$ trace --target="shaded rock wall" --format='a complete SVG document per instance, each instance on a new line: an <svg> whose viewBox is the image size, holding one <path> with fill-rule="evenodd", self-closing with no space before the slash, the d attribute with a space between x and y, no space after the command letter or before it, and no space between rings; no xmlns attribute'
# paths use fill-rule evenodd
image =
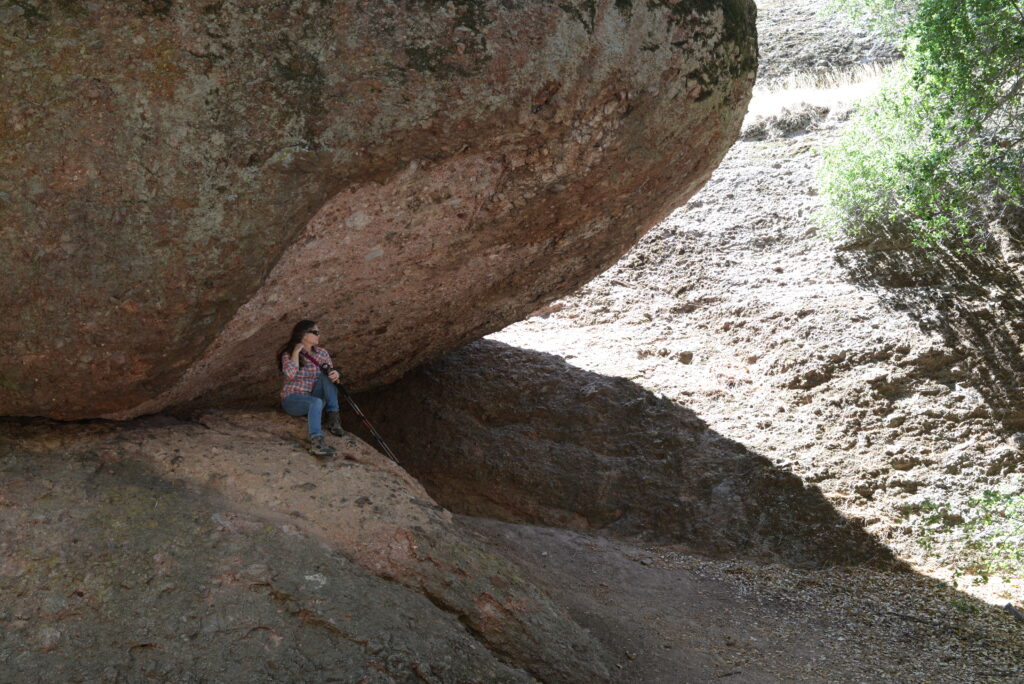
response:
<svg viewBox="0 0 1024 684"><path fill-rule="evenodd" d="M584 371L554 356L481 339L416 370L395 384L360 396L358 401L409 469L440 503L456 512L508 521L590 530L662 543L675 542L704 554L754 557L808 567L859 564L897 568L893 554L864 531L863 526L840 515L820 491L761 455L715 431L687 406L656 395L627 380Z"/></svg>
<svg viewBox="0 0 1024 684"><path fill-rule="evenodd" d="M755 73L754 4L747 0L532 3L489 0L437 3L297 0L293 2L27 2L1 7L4 100L0 104L0 267L10 283L1 292L0 414L122 418L192 401L208 403L260 393L271 398L277 375L269 356L298 318L317 318L336 342L332 348L356 388L387 381L426 359L500 327L584 282L609 265L657 220L700 188L737 135Z"/></svg>

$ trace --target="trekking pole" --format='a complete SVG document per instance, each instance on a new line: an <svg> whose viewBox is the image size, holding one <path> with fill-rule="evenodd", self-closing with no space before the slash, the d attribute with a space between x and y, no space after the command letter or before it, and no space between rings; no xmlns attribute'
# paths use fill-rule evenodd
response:
<svg viewBox="0 0 1024 684"><path fill-rule="evenodd" d="M380 445L387 456L396 464L401 466L395 455L376 430L365 415L354 401L352 397L345 387L339 383L335 383L342 393L348 403L360 419L362 423L371 433Z"/></svg>
<svg viewBox="0 0 1024 684"><path fill-rule="evenodd" d="M339 382L333 383L338 387L349 405L360 419L364 427L367 428L380 445L388 458L401 467L401 465L394 454L355 402L351 395L343 385ZM303 349L302 354L308 361L319 366L320 370L326 374L335 369L327 363L320 364L307 352Z"/></svg>

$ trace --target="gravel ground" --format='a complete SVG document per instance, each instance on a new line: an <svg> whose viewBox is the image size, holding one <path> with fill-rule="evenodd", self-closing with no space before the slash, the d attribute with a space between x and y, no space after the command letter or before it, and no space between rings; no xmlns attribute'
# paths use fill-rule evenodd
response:
<svg viewBox="0 0 1024 684"><path fill-rule="evenodd" d="M491 520L460 518L461 522L515 562L611 651L620 682L730 682L999 682L1024 680L1024 631L1002 611L964 595L935 580L907 573L890 573L857 568L805 570L741 561L710 560L664 547L648 547L560 529L502 523Z"/></svg>

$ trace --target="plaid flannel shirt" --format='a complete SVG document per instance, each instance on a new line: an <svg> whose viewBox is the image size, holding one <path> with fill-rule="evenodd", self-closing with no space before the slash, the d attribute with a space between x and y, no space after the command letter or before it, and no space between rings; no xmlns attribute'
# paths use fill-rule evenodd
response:
<svg viewBox="0 0 1024 684"><path fill-rule="evenodd" d="M287 396L298 393L307 394L311 393L320 372L320 365L327 363L333 366L329 353L323 347L314 347L311 354L318 361L315 366L300 353L300 361L298 365L294 363L288 353L282 355L282 372L284 376L284 384L280 395L282 400Z"/></svg>

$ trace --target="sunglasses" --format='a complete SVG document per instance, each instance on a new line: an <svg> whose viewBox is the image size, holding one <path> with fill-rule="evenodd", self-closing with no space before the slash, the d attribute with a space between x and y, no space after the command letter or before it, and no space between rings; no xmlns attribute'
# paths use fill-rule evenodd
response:
<svg viewBox="0 0 1024 684"><path fill-rule="evenodd" d="M310 330L306 332L309 334L313 334L318 336L320 335L320 331L318 330Z"/></svg>

